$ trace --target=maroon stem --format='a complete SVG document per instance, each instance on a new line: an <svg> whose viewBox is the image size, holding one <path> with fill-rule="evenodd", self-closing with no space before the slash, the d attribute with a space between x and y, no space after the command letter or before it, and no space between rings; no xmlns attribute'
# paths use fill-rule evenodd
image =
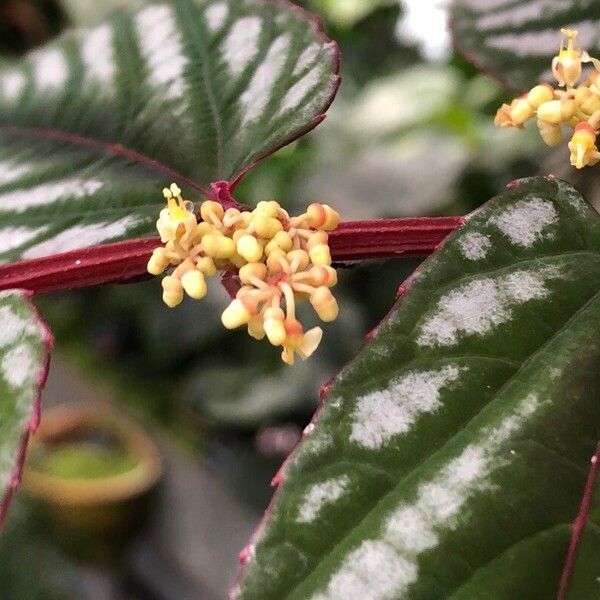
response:
<svg viewBox="0 0 600 600"><path fill-rule="evenodd" d="M588 520L589 513L592 505L598 472L600 467L600 441L596 447L596 451L591 460L591 464L588 475L579 512L572 526L571 538L562 572L557 595L557 600L565 600L571 576L574 568L578 547L585 530Z"/></svg>
<svg viewBox="0 0 600 600"><path fill-rule="evenodd" d="M0 266L0 289L22 288L27 289L38 295L56 291L81 288L101 284L130 281L145 275L147 262L153 249L160 245L159 238L152 237L108 244L63 253L43 258L16 262ZM330 245L333 261L344 262L370 259L427 255L434 251L447 235L463 223L463 217L422 217L348 222L340 224L336 230L330 233Z"/></svg>

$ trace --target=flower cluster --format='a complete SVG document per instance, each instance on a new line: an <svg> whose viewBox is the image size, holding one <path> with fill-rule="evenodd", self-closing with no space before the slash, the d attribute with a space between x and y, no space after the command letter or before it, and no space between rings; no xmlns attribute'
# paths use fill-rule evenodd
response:
<svg viewBox="0 0 600 600"><path fill-rule="evenodd" d="M207 292L206 279L220 271L237 270L241 286L235 297L222 314L222 322L226 328L231 329L246 325L250 335L257 339L267 338L272 345L283 347L282 360L292 365L296 352L305 359L315 351L322 337L322 328L315 327L306 332L296 317L296 302L307 298L322 322L334 321L338 314L337 303L330 289L337 283L336 271L332 268L327 232L336 228L340 219L339 214L327 205L313 202L301 216L291 217L276 201L263 201L252 211L244 212L234 208L224 209L220 203L209 200L201 203L199 223L192 203L184 200L177 185L162 190L168 205L160 212L157 228L164 245L154 250L148 264L150 274L159 275L172 268L162 281L164 303L173 308L181 303L185 294L196 299L203 298Z"/></svg>
<svg viewBox="0 0 600 600"><path fill-rule="evenodd" d="M575 30L562 29L563 40L558 55L552 60L552 71L560 87L565 87L564 91L547 84L536 85L527 93L512 101L511 105L503 104L498 110L494 122L497 126L522 128L526 122L535 116L541 137L548 146L555 146L563 141L563 125L574 129L569 145L571 164L579 169L585 166L596 164L600 159L600 154L596 145L596 138L600 128L600 61L589 56L587 52L575 48L575 42L578 34ZM577 85L582 73L582 63L592 63L595 69L585 81Z"/></svg>

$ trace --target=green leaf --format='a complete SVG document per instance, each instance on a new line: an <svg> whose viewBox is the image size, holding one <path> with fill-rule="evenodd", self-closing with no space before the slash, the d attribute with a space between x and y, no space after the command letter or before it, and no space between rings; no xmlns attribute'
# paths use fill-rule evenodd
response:
<svg viewBox="0 0 600 600"><path fill-rule="evenodd" d="M19 481L26 447L30 432L34 431L39 421L40 399L40 391L45 381L52 338L50 333L23 291L11 291L0 292L0 527L4 519L12 493Z"/></svg>
<svg viewBox="0 0 600 600"><path fill-rule="evenodd" d="M569 524L577 515L590 459L600 435L600 217L569 184L550 178L534 178L512 183L507 191L481 208L430 257L401 289L402 297L357 357L328 385L327 397L303 440L275 480L281 483L265 521L243 555L249 561L236 593L242 599L362 600L476 598L551 598L556 590L569 539Z"/></svg>
<svg viewBox="0 0 600 600"><path fill-rule="evenodd" d="M161 188L176 180L189 198L210 194L210 183L225 179L233 186L257 161L320 123L339 83L337 46L323 35L318 24L290 3L258 0L178 0L168 3L152 4L135 13L119 12L94 29L72 31L54 43L0 70L0 261L34 258L103 242L153 233L157 214L163 203Z"/></svg>
<svg viewBox="0 0 600 600"><path fill-rule="evenodd" d="M592 2L563 2L559 0L456 0L451 7L451 27L455 48L479 68L495 76L509 87L520 90L529 89L542 80L555 83L550 69L552 57L557 56L560 43L560 28L567 27L579 30L578 44L593 56L600 56L600 39L597 34L598 22L598 7Z"/></svg>

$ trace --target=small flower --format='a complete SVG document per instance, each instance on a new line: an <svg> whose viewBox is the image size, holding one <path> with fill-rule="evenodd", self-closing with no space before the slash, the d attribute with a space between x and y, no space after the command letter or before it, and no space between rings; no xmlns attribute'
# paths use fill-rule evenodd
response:
<svg viewBox="0 0 600 600"><path fill-rule="evenodd" d="M581 122L575 127L575 131L568 146L571 153L570 160L571 164L580 170L584 166L596 164L600 158L600 154L596 146L596 133L590 124L586 122Z"/></svg>
<svg viewBox="0 0 600 600"><path fill-rule="evenodd" d="M552 61L552 71L560 87L561 86L573 87L579 79L581 75L582 51L574 48L574 43L578 35L577 30L561 29L561 33L563 36L558 56L554 57Z"/></svg>
<svg viewBox="0 0 600 600"><path fill-rule="evenodd" d="M251 213L232 208L226 210L216 201L201 202L199 213L202 221L197 222L192 203L184 200L176 183L163 191L168 206L161 211L157 226L164 246L155 249L148 263L148 271L156 276L170 270L162 281L164 303L173 308L181 303L185 294L195 299L202 299L207 293L206 279L221 271L236 269L242 286L234 299L220 316L223 324L228 330L247 325L249 335L257 339L266 338L271 344L282 348L282 359L289 364L294 364L295 353L306 359L317 349L323 334L321 328L315 327L305 332L303 326L296 318L296 304L308 299L321 321L331 322L338 316L338 305L330 289L337 283L337 274L332 266L327 232L336 228L341 216L326 204L312 203L304 214L292 218L276 201L262 201Z"/></svg>

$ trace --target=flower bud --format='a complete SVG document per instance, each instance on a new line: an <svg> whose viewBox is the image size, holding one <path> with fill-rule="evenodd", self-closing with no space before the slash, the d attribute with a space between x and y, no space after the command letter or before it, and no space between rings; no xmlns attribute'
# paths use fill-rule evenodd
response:
<svg viewBox="0 0 600 600"><path fill-rule="evenodd" d="M340 215L328 205L319 203L313 203L307 207L307 215L310 226L317 229L330 230L335 229L339 223Z"/></svg>
<svg viewBox="0 0 600 600"><path fill-rule="evenodd" d="M540 135L545 143L549 146L554 146L559 144L563 141L563 136L560 124L549 123L540 119L538 119L537 123Z"/></svg>
<svg viewBox="0 0 600 600"><path fill-rule="evenodd" d="M279 247L286 252L290 251L293 246L293 241L289 233L285 231L278 231L274 236L272 240Z"/></svg>
<svg viewBox="0 0 600 600"><path fill-rule="evenodd" d="M248 263L239 269L239 277L242 283L246 284L250 284L252 278L256 278L262 280L266 279L267 273L267 266L263 263L259 263L256 262L252 263Z"/></svg>
<svg viewBox="0 0 600 600"><path fill-rule="evenodd" d="M269 272L276 274L281 272L283 268L281 263L283 262L287 263L286 253L278 248L273 250L269 254L266 262Z"/></svg>
<svg viewBox="0 0 600 600"><path fill-rule="evenodd" d="M207 222L201 221L201 222L197 224L196 229L197 233L200 237L201 238L206 235L213 232L215 227L211 224Z"/></svg>
<svg viewBox="0 0 600 600"><path fill-rule="evenodd" d="M217 269L215 263L213 259L207 256L197 259L196 265L196 269L202 273L206 276L210 277L216 275Z"/></svg>
<svg viewBox="0 0 600 600"><path fill-rule="evenodd" d="M322 321L331 322L337 318L339 311L338 304L328 287L320 286L311 294L310 299L311 304Z"/></svg>
<svg viewBox="0 0 600 600"><path fill-rule="evenodd" d="M153 275L159 275L163 273L170 263L169 259L167 256L167 251L163 246L158 248L154 249L148 263L147 268L148 272Z"/></svg>
<svg viewBox="0 0 600 600"><path fill-rule="evenodd" d="M289 251L286 256L288 262L292 265L292 269L297 272L298 271L303 271L308 266L309 260L309 255L305 250L298 249Z"/></svg>
<svg viewBox="0 0 600 600"><path fill-rule="evenodd" d="M501 107L497 110L494 120L494 125L502 127L511 127L515 126L512 120L511 114L512 112L511 106L505 103L503 103Z"/></svg>
<svg viewBox="0 0 600 600"><path fill-rule="evenodd" d="M316 265L325 265L330 266L332 261L329 247L324 244L320 245L317 245L310 249L309 253L312 263Z"/></svg>
<svg viewBox="0 0 600 600"><path fill-rule="evenodd" d="M246 234L239 238L236 245L238 254L248 262L257 262L263 257L263 249L254 236Z"/></svg>
<svg viewBox="0 0 600 600"><path fill-rule="evenodd" d="M534 115L534 108L531 106L526 98L519 98L516 102L512 108L511 113L511 117L514 124L518 126L524 124L528 120Z"/></svg>
<svg viewBox="0 0 600 600"><path fill-rule="evenodd" d="M202 203L200 207L200 214L203 221L210 223L212 223L214 218L221 221L224 215L224 211L223 207L219 202L209 200Z"/></svg>
<svg viewBox="0 0 600 600"><path fill-rule="evenodd" d="M287 336L283 319L275 318L265 318L263 327L269 341L274 346L278 346L283 344Z"/></svg>
<svg viewBox="0 0 600 600"><path fill-rule="evenodd" d="M278 215L280 207L279 203L275 201L259 201L256 208L253 212L257 215L260 215L266 217L276 218Z"/></svg>
<svg viewBox="0 0 600 600"><path fill-rule="evenodd" d="M228 329L234 329L248 323L252 315L240 299L234 299L223 312L221 318L223 325Z"/></svg>
<svg viewBox="0 0 600 600"><path fill-rule="evenodd" d="M206 296L207 290L206 282L203 274L197 270L191 270L184 274L181 280L182 287L191 298L200 299Z"/></svg>
<svg viewBox="0 0 600 600"><path fill-rule="evenodd" d="M554 92L551 86L547 84L542 84L536 86L531 89L527 95L527 101L533 109L537 109L540 105L546 102L553 100L554 96Z"/></svg>
<svg viewBox="0 0 600 600"><path fill-rule="evenodd" d="M223 236L219 233L208 233L202 237L201 244L201 248L204 254L207 256L215 258L218 252L220 244L220 238Z"/></svg>
<svg viewBox="0 0 600 600"><path fill-rule="evenodd" d="M312 285L318 287L323 286L332 287L337 284L337 274L335 269L326 265L315 265L310 270Z"/></svg>
<svg viewBox="0 0 600 600"><path fill-rule="evenodd" d="M171 308L173 308L182 302L183 298L183 288L179 279L174 276L165 276L161 283L163 290L162 298L164 303Z"/></svg>
<svg viewBox="0 0 600 600"><path fill-rule="evenodd" d="M223 260L229 259L235 254L236 250L236 245L231 238L224 236L219 236L219 242L216 253L215 258Z"/></svg>
<svg viewBox="0 0 600 600"><path fill-rule="evenodd" d="M281 222L275 218L260 216L255 216L251 221L257 236L264 239L271 239L279 232L283 229Z"/></svg>
<svg viewBox="0 0 600 600"><path fill-rule="evenodd" d="M562 112L562 104L561 100L551 100L553 101L546 102L540 105L537 110L537 114L538 118L549 123L557 124L563 121Z"/></svg>

